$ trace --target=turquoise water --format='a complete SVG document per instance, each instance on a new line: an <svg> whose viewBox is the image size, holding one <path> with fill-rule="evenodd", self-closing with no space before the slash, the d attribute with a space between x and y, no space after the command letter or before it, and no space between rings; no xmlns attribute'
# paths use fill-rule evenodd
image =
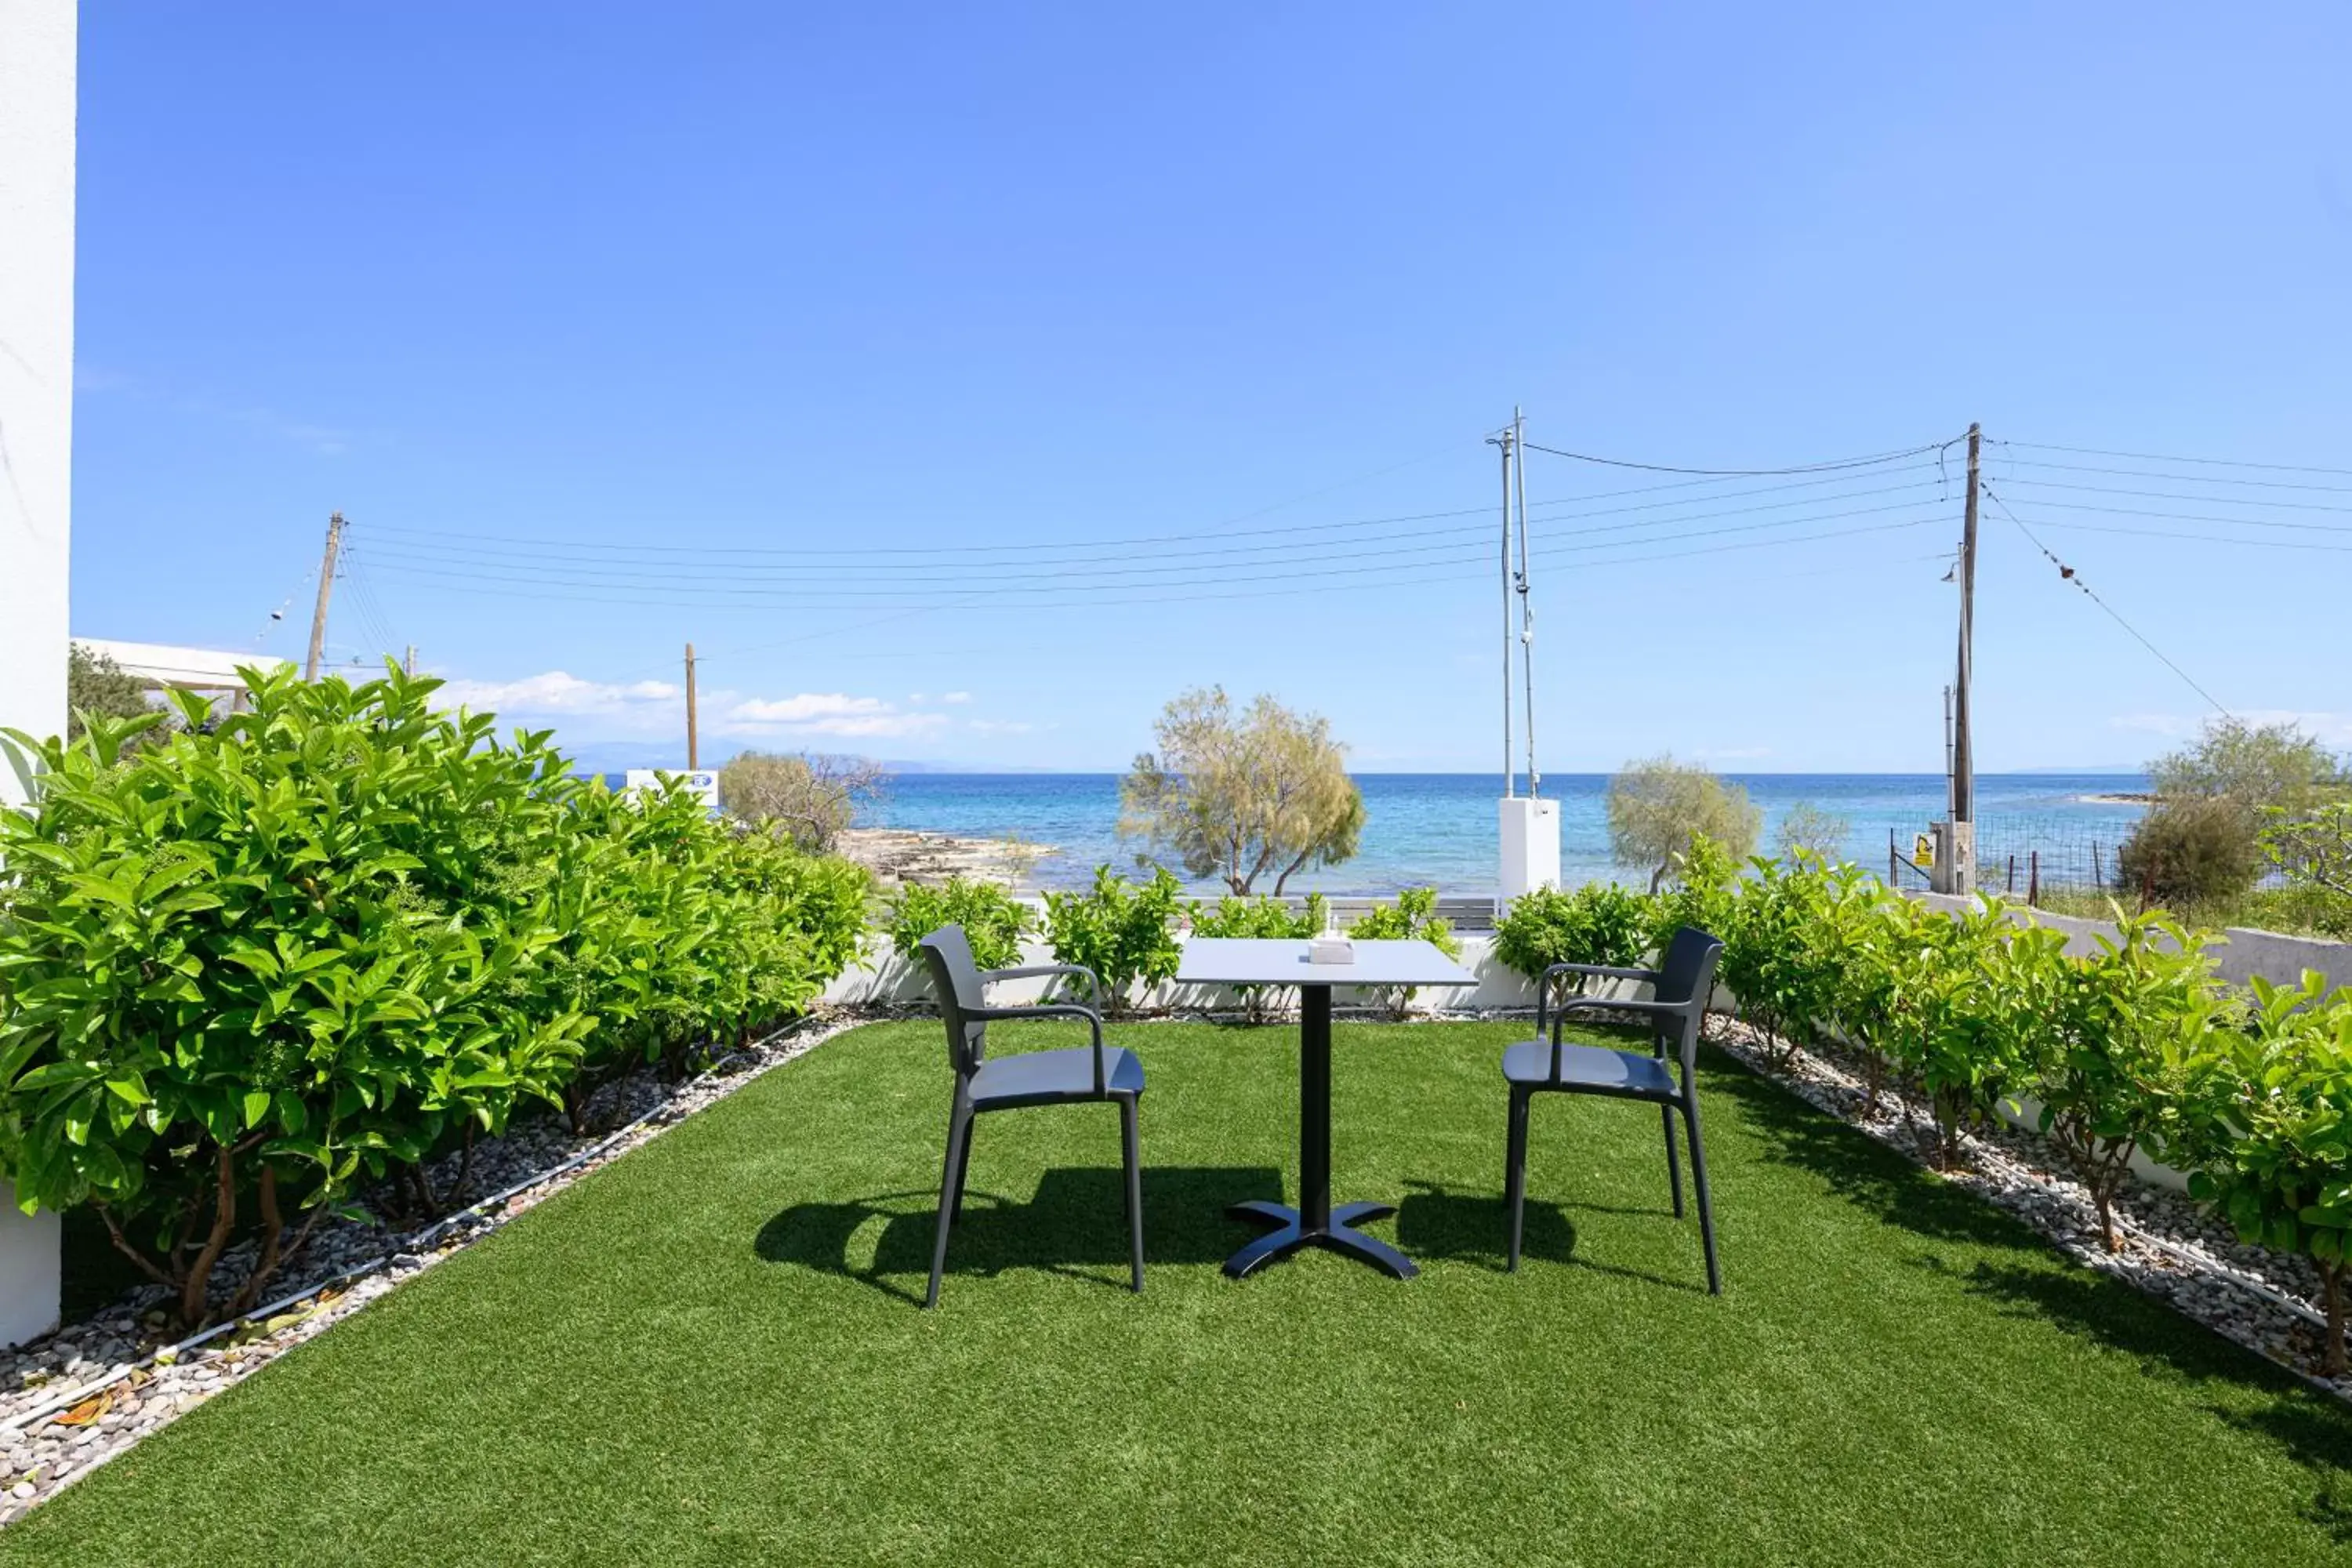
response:
<svg viewBox="0 0 2352 1568"><path fill-rule="evenodd" d="M1046 888L1083 884L1098 863L1129 868L1140 844L1118 837L1118 778L1112 774L907 774L894 775L883 800L860 819L867 824L976 837L1013 837L1055 847L1034 874ZM1498 781L1490 774L1357 774L1369 813L1359 856L1341 866L1293 878L1288 889L1375 894L1428 883L1456 896L1492 893L1496 883ZM1978 777L1979 859L2000 868L2014 854L2021 890L2038 852L2044 882L2089 884L2096 868L2111 870L2113 848L2140 814L2137 805L2095 804L2084 796L2144 789L2144 781L2126 775L1990 774ZM1790 807L1803 802L1846 819L1846 856L1884 870L1890 830L1908 855L1915 836L1944 810L1945 781L1937 774L1726 774L1745 788L1766 814L1760 847L1770 850L1779 823ZM1604 804L1607 774L1546 775L1541 793L1562 802L1562 873L1570 884L1605 879L1646 879L1609 861Z"/></svg>

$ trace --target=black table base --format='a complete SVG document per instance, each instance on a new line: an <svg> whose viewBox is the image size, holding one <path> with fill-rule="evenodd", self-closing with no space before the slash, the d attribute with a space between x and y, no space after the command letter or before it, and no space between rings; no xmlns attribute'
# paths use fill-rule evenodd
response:
<svg viewBox="0 0 2352 1568"><path fill-rule="evenodd" d="M1332 987L1327 984L1301 986L1300 1126L1300 1207L1255 1200L1231 1206L1228 1214L1275 1226L1225 1261L1225 1273L1237 1279L1307 1247L1320 1247L1383 1269L1400 1279L1414 1278L1418 1268L1393 1247L1352 1227L1359 1223L1395 1213L1394 1205L1360 1201L1333 1207L1330 1194L1330 1061Z"/></svg>

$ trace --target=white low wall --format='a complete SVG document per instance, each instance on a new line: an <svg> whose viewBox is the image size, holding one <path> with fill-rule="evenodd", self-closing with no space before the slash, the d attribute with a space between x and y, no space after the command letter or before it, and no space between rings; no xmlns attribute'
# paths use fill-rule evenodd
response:
<svg viewBox="0 0 2352 1568"><path fill-rule="evenodd" d="M2299 986L2304 971L2315 971L2325 976L2330 988L2352 984L2352 944L2326 939L2292 936L2249 928L2227 928L2219 933L2225 941L2208 949L2221 981L2242 988L2256 975L2278 985ZM2059 915L2012 904L2007 908L2013 919L2066 932L2069 954L2086 954L2097 951L2099 937L2115 938L2117 928L2112 921ZM1923 903L1955 913L1968 907L1970 900L1952 895L1909 893Z"/></svg>
<svg viewBox="0 0 2352 1568"><path fill-rule="evenodd" d="M1493 955L1494 939L1489 935L1463 934L1461 963L1478 978L1475 988L1423 987L1413 1001L1416 1014L1470 1009L1532 1008L1536 1001L1532 984ZM865 959L825 989L824 999L846 1005L927 1005L932 997L921 965L898 957L882 936L869 936ZM1153 1009L1239 1011L1243 1002L1230 987L1168 984L1155 985L1139 1005ZM1010 981L992 989L992 997L1007 1005L1022 1005L1044 999L1051 981ZM1024 941L1019 963L1028 965L1055 963L1051 951L1040 941ZM1341 1005L1378 1005L1378 996L1349 988L1334 998ZM1638 988L1619 984L1622 994L1636 994Z"/></svg>

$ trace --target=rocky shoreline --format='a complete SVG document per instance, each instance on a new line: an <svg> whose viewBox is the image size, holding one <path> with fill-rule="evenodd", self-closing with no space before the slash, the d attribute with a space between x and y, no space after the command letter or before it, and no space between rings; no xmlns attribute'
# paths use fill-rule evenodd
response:
<svg viewBox="0 0 2352 1568"><path fill-rule="evenodd" d="M905 883L936 885L957 876L1005 883L1020 890L1029 890L1037 863L1059 852L1055 847L1015 839L971 837L905 829L849 828L841 835L835 846L839 854L873 870L884 889Z"/></svg>

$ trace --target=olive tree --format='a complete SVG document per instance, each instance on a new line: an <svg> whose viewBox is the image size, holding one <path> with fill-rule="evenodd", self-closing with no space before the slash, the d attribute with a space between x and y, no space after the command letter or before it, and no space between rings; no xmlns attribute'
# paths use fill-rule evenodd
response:
<svg viewBox="0 0 2352 1568"><path fill-rule="evenodd" d="M1237 713L1221 687L1188 690L1168 703L1156 725L1157 750L1139 754L1121 784L1120 835L1142 839L1175 857L1193 877L1218 877L1236 897L1250 895L1259 877L1274 876L1273 892L1281 894L1288 878L1309 865L1334 865L1355 855L1365 813L1361 794L1346 771L1345 747L1331 737L1326 719L1295 712L1265 694Z"/></svg>
<svg viewBox="0 0 2352 1568"><path fill-rule="evenodd" d="M113 719L138 719L158 712L148 701L144 681L122 669L110 655L76 641L68 645L67 741L79 740L84 731L84 715L96 714ZM141 732L136 744L153 744L169 732L159 724Z"/></svg>
<svg viewBox="0 0 2352 1568"><path fill-rule="evenodd" d="M740 822L782 829L804 848L819 852L829 851L852 823L859 807L879 795L886 777L881 763L864 758L806 753L786 754L744 752L720 768L718 783L721 809Z"/></svg>
<svg viewBox="0 0 2352 1568"><path fill-rule="evenodd" d="M1777 826L1774 837L1782 858L1793 864L1802 851L1832 865L1844 858L1844 847L1851 828L1847 817L1826 810L1806 800L1792 804Z"/></svg>
<svg viewBox="0 0 2352 1568"><path fill-rule="evenodd" d="M1612 855L1618 865L1652 868L1651 891L1655 892L1678 860L1697 838L1708 838L1725 848L1736 862L1753 853L1762 816L1740 785L1727 784L1701 764L1676 763L1669 753L1655 757L1630 762L1611 782L1606 805Z"/></svg>

